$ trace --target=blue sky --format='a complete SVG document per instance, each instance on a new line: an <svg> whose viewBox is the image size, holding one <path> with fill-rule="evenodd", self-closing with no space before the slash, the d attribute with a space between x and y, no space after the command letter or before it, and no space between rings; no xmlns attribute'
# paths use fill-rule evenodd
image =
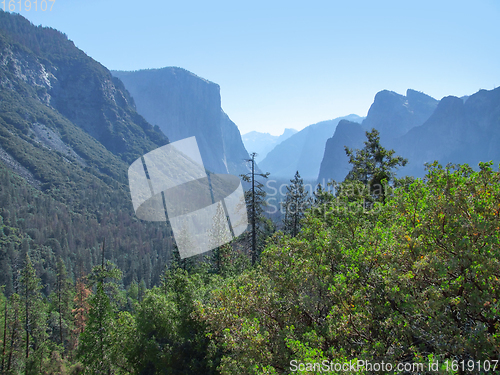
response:
<svg viewBox="0 0 500 375"><path fill-rule="evenodd" d="M337 1L195 1L63 0L56 0L51 11L19 12L35 24L53 27L65 33L77 46L109 69L126 70L179 66L220 85L223 109L239 127L242 134L254 130L279 134L287 127L301 129L313 123L353 113L365 116L377 92L386 88L402 94L409 88L424 92L438 99L448 95L460 96L474 93L480 89L492 89L500 85L500 2L496 0L463 1L459 0Z"/></svg>

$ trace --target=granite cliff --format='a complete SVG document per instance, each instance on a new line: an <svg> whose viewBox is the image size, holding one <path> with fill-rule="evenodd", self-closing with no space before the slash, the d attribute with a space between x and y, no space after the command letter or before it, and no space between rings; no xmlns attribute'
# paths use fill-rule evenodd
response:
<svg viewBox="0 0 500 375"><path fill-rule="evenodd" d="M438 104L437 100L423 93L414 90L408 89L405 96L396 93L392 91L384 90L377 93L365 119L361 125L367 130L374 128L379 131L382 140L387 140L399 137L405 134L414 127L421 125L432 115Z"/></svg>
<svg viewBox="0 0 500 375"><path fill-rule="evenodd" d="M344 147L346 145L351 148L358 149L362 148L365 137L365 131L361 124L345 120L341 120L338 125L333 136L327 140L318 178L318 182L325 186L330 180L334 180L338 182L342 181L350 170Z"/></svg>
<svg viewBox="0 0 500 375"><path fill-rule="evenodd" d="M0 59L2 63L1 87L25 98L29 97L54 110L94 138L114 154L119 155L125 162L130 162L148 150L167 143L167 139L158 128L154 128L141 117L135 110L133 102L120 81L114 78L107 69L80 50L62 33L53 29L33 26L22 16L0 12Z"/></svg>
<svg viewBox="0 0 500 375"><path fill-rule="evenodd" d="M113 75L123 81L135 102L137 110L147 121L158 126L169 138L171 142L192 136L196 137L202 158L207 169L217 173L227 173L238 174L247 172L245 159L248 159L248 154L243 144L238 128L221 109L220 87L214 83L199 77L184 69L173 67L143 70L133 72L113 71Z"/></svg>
<svg viewBox="0 0 500 375"><path fill-rule="evenodd" d="M0 230L4 227L0 257L0 285L6 285L6 291L12 294L19 269L25 255L29 254L48 294L55 282L56 259L62 258L72 276L89 273L94 265L100 262L102 241L106 239L105 258L111 260L124 271L124 282L126 286L134 279L142 279L148 284L158 281L165 264L170 259L175 244L166 222L152 224L139 220L134 214L128 185L127 170L130 163L142 155L168 142L166 136L136 112L133 101L119 80L113 77L107 69L80 50L62 33L53 29L33 25L21 16L0 11Z"/></svg>

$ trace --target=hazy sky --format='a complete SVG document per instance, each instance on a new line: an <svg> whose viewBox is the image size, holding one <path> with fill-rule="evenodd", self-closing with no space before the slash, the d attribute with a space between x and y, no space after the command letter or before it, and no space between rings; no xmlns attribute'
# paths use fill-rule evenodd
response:
<svg viewBox="0 0 500 375"><path fill-rule="evenodd" d="M382 0L302 1L253 0L249 1L202 1L56 0L51 11L19 12L37 25L49 26L62 31L81 49L108 68L118 70L133 70L171 66L182 67L221 86L222 108L239 127L242 134L254 130L280 134L286 126L300 130L309 124L353 113L365 117L377 91L388 89L404 94L408 88L424 92L438 99L448 95L462 96L483 89L492 89L500 84L500 0L408 0L386 1Z"/></svg>

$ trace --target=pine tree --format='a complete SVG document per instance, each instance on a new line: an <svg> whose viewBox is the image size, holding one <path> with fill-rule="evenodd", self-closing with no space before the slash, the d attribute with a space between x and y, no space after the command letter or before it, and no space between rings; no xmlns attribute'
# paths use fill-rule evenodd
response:
<svg viewBox="0 0 500 375"><path fill-rule="evenodd" d="M312 203L314 207L320 207L328 203L332 199L332 195L328 191L324 189L322 185L319 183L316 188L316 189L313 193L314 198Z"/></svg>
<svg viewBox="0 0 500 375"><path fill-rule="evenodd" d="M138 301L141 303L146 293L147 289L144 279L141 279L141 280L138 286Z"/></svg>
<svg viewBox="0 0 500 375"><path fill-rule="evenodd" d="M25 347L25 354L26 368L30 367L35 365L35 361L41 361L43 356L44 344L47 338L47 327L46 308L42 299L40 279L37 276L28 253L25 254L25 266L21 273L20 284L21 282L21 298L24 308ZM29 359L32 352L38 355L33 360Z"/></svg>
<svg viewBox="0 0 500 375"><path fill-rule="evenodd" d="M2 287L4 286L0 287L2 290L0 294L0 301L1 299L3 305L1 309L0 308L0 313L4 312L3 313L3 322L2 326L3 332L1 336L2 340L1 344L2 344L1 366L0 368L3 374L5 366L6 347L7 341L7 335L8 313L8 302L4 295L3 291L4 287Z"/></svg>
<svg viewBox="0 0 500 375"><path fill-rule="evenodd" d="M114 312L109 299L104 290L103 282L98 282L96 289L96 293L89 298L90 311L89 312L87 324L84 331L80 337L80 343L78 349L79 355L89 374L105 374L110 372L112 367L111 358L111 352L114 345L112 341L112 336L111 332L114 325Z"/></svg>
<svg viewBox="0 0 500 375"><path fill-rule="evenodd" d="M79 277L77 281L75 287L76 291L75 296L73 300L75 308L72 311L74 322L74 328L72 332L72 345L70 345L70 350L75 349L78 344L79 337L84 331L87 322L87 318L89 313L90 307L88 299L91 294L91 290L87 288L83 280L83 277Z"/></svg>
<svg viewBox="0 0 500 375"><path fill-rule="evenodd" d="M68 277L65 264L60 256L57 262L57 271L56 286L54 295L55 303L58 314L59 343L65 345L67 332L65 332L71 324L72 319L71 314L73 306L72 285L71 281Z"/></svg>
<svg viewBox="0 0 500 375"><path fill-rule="evenodd" d="M310 207L311 203L311 200L304 188L303 180L300 176L299 172L297 171L289 186L287 186L287 190L285 200L282 204L285 211L285 217L283 222L284 226L284 231L294 237L297 235L300 229L300 223L305 214L306 209Z"/></svg>
<svg viewBox="0 0 500 375"><path fill-rule="evenodd" d="M105 243L103 240L102 249L102 261L100 266L95 266L87 278L91 286L96 285L96 293L89 298L89 303L90 307L87 324L83 332L80 337L80 343L78 349L78 354L86 368L86 373L97 374L111 373L114 367L112 359L116 352L118 343L114 342L115 315L120 299L119 297L118 286L114 280L122 280L122 273L114 264L109 261L105 262Z"/></svg>
<svg viewBox="0 0 500 375"><path fill-rule="evenodd" d="M134 278L129 286L127 293L128 298L130 299L132 303L135 302L137 302L139 298L139 287L137 282L135 278Z"/></svg>
<svg viewBox="0 0 500 375"><path fill-rule="evenodd" d="M212 253L212 262L216 273L221 274L225 271L227 264L230 260L231 254L231 246L229 243L231 240L231 234L228 229L228 221L222 205L220 203L217 207L216 213L213 218L212 227L210 233L210 237L211 245L214 246Z"/></svg>
<svg viewBox="0 0 500 375"><path fill-rule="evenodd" d="M8 303L7 320L6 343L3 350L5 353L2 359L2 373L10 374L12 370L16 374L16 370L20 370L22 359L21 360L22 346L22 337L23 331L21 319L22 312L21 311L21 302L20 297L16 292L10 296Z"/></svg>
<svg viewBox="0 0 500 375"><path fill-rule="evenodd" d="M260 181L256 180L257 176L268 179L269 173L255 173L255 156L257 155L255 152L250 154L251 158L246 160L251 163L251 172L246 174L240 175L243 181L251 184L251 189L245 192L245 199L247 207L248 216L251 227L251 254L252 264L255 264L259 256L264 241L258 241L259 234L263 234L262 226L265 222L265 218L263 214L265 203L266 205L265 199L266 193L263 188L264 186Z"/></svg>
<svg viewBox="0 0 500 375"><path fill-rule="evenodd" d="M367 141L364 142L365 146L360 151L359 149L353 150L345 146L345 151L349 159L349 163L353 166L345 180L348 181L359 181L370 190L368 192L371 201L379 201L385 204L386 190L386 186L395 176L395 169L400 166L405 166L408 160L400 156L394 156L395 150L388 150L381 146L379 132L375 129L366 132Z"/></svg>

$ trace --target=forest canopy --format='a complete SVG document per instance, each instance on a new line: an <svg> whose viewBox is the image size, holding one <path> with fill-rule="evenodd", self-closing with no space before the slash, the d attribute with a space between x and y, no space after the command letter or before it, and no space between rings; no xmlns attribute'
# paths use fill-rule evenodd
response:
<svg viewBox="0 0 500 375"><path fill-rule="evenodd" d="M96 276L82 279L76 285L60 282L51 295L34 299L34 304L26 304L25 285L30 285L28 293L39 295L39 287L32 271L24 271L17 292L2 300L2 335L10 339L2 342L2 366L5 373L16 373L27 367L47 373L57 366L59 373L89 373L188 373L257 374L290 373L290 364L327 361L346 362L356 359L397 363L440 363L442 373L447 373L444 360L485 361L498 359L500 352L499 276L500 245L500 172L493 170L491 163L482 163L478 172L466 165L443 167L437 164L430 165L425 179L396 180L391 194L367 208L364 197L327 193L307 212L299 233L294 237L278 232L270 237L258 263L221 274L239 261L237 257L221 256L216 267L211 259L186 266L176 262L166 269L160 285L149 290L133 282L127 291L120 287L120 275L112 264L94 267ZM72 296L64 307L57 304L60 288L66 288ZM88 328L99 332L99 324L104 324L106 335L76 334ZM36 303L37 311L27 324L25 310L34 308ZM63 316L64 324L59 325L58 316ZM86 351L75 350L81 344ZM24 269L31 267L27 258Z"/></svg>

